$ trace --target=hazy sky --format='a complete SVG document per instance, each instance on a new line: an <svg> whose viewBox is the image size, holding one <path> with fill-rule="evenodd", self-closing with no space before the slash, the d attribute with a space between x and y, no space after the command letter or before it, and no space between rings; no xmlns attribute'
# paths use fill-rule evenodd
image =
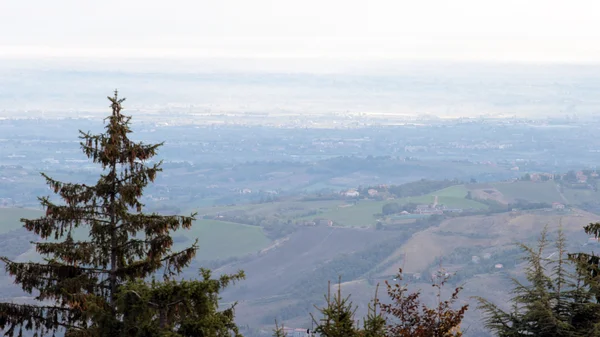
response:
<svg viewBox="0 0 600 337"><path fill-rule="evenodd" d="M41 58L51 56L92 57L279 57L283 56L338 57L365 59L384 57L398 59L431 59L560 62L600 62L600 1L594 0L410 0L363 0L204 0L200 1L166 0L104 0L100 1L64 0L0 0L0 57L26 57Z"/></svg>

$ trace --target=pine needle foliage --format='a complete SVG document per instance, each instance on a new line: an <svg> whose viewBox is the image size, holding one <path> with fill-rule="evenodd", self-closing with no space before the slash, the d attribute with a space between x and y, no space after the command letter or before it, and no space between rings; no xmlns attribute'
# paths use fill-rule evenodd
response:
<svg viewBox="0 0 600 337"><path fill-rule="evenodd" d="M484 298L478 297L479 307L484 313L486 327L501 337L528 336L549 336L587 337L600 336L600 306L595 296L596 280L587 273L587 260L583 263L577 259L580 254L568 254L566 248L566 239L563 231L559 230L554 246L555 254L547 254L547 250L550 245L547 228L543 229L536 247L519 244L526 254L524 259L527 263L526 274L527 284L513 278L514 285L510 311L505 311ZM553 255L557 256L552 260Z"/></svg>
<svg viewBox="0 0 600 337"><path fill-rule="evenodd" d="M208 337L242 337L234 321L234 310L236 303L222 311L218 311L219 293L230 284L246 278L242 271L232 275L222 275L217 279L211 279L211 271L207 269L200 269L202 280L180 281L170 280L161 282L153 281L149 283L139 280L127 283L120 292L118 298L118 310L123 313L123 335L134 337L150 337L154 336L185 337L203 336Z"/></svg>
<svg viewBox="0 0 600 337"><path fill-rule="evenodd" d="M311 312L312 320L316 327L314 331L321 337L357 337L359 332L356 326L355 314L357 309L350 300L350 294L346 297L342 297L341 288L341 277L339 278L336 292L332 297L331 292L331 282L328 282L328 291L325 297L326 304L323 308L315 307L322 316L318 321Z"/></svg>
<svg viewBox="0 0 600 337"><path fill-rule="evenodd" d="M95 185L59 182L42 173L52 191L63 200L60 204L51 201L50 197L38 198L46 211L45 216L37 219L21 219L26 229L40 236L41 242L34 242L38 253L45 257L42 263L25 262L21 264L2 257L6 270L25 291L31 294L43 305L29 305L10 303L0 303L0 325L9 337L25 328L45 336L63 328L67 336L120 336L123 325L122 317L117 310L117 299L121 286L127 282L146 278L160 270L166 278L174 276L190 263L196 252L197 244L178 252L172 252L173 241L169 232L191 226L195 216L166 216L142 213L143 203L139 200L145 187L154 180L160 169L161 162L149 164L162 144L146 144L129 140L131 117L121 114L124 100L115 92L109 99L112 112L105 120L105 132L98 134L80 131L81 148L86 156L104 170ZM77 229L87 231L86 240L75 240L75 233Z"/></svg>
<svg viewBox="0 0 600 337"><path fill-rule="evenodd" d="M359 335L362 337L386 337L386 326L387 322L381 311L381 304L378 297L379 284L377 284L374 297L371 302L368 303L367 310L367 316L363 320L363 329L361 330Z"/></svg>
<svg viewBox="0 0 600 337"><path fill-rule="evenodd" d="M279 325L276 319L275 321L275 327L273 330L273 337L287 337L287 332L286 334L285 329L283 324Z"/></svg>

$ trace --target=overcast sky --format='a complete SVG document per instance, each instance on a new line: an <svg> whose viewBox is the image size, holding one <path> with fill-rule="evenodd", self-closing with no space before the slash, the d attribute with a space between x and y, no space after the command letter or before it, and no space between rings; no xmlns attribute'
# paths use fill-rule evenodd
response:
<svg viewBox="0 0 600 337"><path fill-rule="evenodd" d="M24 57L41 58L52 56L93 57L268 57L299 56L368 59L375 58L550 62L600 62L600 1L594 0L413 0L409 1L395 0L203 0L199 1L167 0L162 1L148 0L0 0L0 57Z"/></svg>

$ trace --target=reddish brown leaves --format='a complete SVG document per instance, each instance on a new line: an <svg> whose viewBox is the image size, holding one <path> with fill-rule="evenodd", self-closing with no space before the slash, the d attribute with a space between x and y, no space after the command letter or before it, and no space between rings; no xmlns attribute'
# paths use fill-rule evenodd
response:
<svg viewBox="0 0 600 337"><path fill-rule="evenodd" d="M395 323L388 326L388 331L387 336L400 337L454 337L463 336L459 328L465 313L469 305L464 305L457 309L453 309L452 307L458 299L458 295L462 288L456 288L448 300L442 301L441 296L441 290L448 278L440 273L438 281L434 281L433 285L438 291L438 305L434 308L429 307L421 301L419 291L409 294L406 285L397 284L391 285L386 281L388 294L392 300L391 304L381 304L382 311L389 317L395 318ZM402 280L402 269L400 269L398 279Z"/></svg>

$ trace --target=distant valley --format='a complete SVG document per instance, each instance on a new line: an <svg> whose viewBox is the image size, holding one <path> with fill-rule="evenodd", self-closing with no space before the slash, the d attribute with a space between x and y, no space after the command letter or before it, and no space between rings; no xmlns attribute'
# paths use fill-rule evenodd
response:
<svg viewBox="0 0 600 337"><path fill-rule="evenodd" d="M427 289L430 276L441 267L453 276L450 284L467 286L461 299L470 303L470 296L486 294L492 301L503 302L508 298L509 276L522 277L521 253L515 242L532 242L547 224L552 232L562 225L573 251L591 250L598 245L581 230L584 225L598 220L600 211L599 176L595 168L594 137L579 147L572 147L576 140L593 131L593 127L574 123L579 133L541 128L535 122L519 124L486 120L476 123L445 122L435 126L401 126L385 128L288 130L275 128L144 125L134 134L147 141L167 140L163 154L164 170L144 196L147 210L165 214L198 214L192 230L173 233L176 247L184 247L198 237L200 249L192 267L184 273L183 278L197 277L197 267L209 267L217 274L245 270L247 279L224 292L223 304L238 301L236 318L249 337L271 328L275 318L294 328L310 326L310 314L322 300L328 283L342 277L342 286L361 307L361 316L377 285L392 279L401 267L411 288ZM6 135L0 153L4 161L0 167L0 254L22 261L40 259L29 243L37 238L23 229L17 220L41 216L36 197L50 194L38 173L42 171L66 181L92 182L99 172L81 158L76 140L76 129L87 127L89 120L52 120L41 125L35 120L3 120L0 127ZM469 310L463 324L468 336L487 336L477 310ZM5 275L0 278L0 297L27 300ZM461 132L471 132L467 142ZM19 134L25 126L30 134Z"/></svg>

